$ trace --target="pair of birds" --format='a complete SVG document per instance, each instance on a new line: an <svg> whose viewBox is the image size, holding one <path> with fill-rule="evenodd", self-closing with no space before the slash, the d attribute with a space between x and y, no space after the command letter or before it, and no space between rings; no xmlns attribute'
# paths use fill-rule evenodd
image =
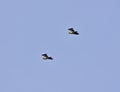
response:
<svg viewBox="0 0 120 92"><path fill-rule="evenodd" d="M68 33L70 34L79 35L79 33L72 28L67 29L70 31ZM52 60L53 60L53 58L48 56L46 53L44 54L42 54L42 58L45 60L49 60L47 59Z"/></svg>

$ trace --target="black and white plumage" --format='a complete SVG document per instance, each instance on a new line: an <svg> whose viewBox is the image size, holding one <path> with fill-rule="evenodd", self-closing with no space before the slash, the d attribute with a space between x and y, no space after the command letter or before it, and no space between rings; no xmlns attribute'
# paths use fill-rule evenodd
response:
<svg viewBox="0 0 120 92"><path fill-rule="evenodd" d="M67 29L70 31L68 33L70 34L79 35L79 33L72 28Z"/></svg>
<svg viewBox="0 0 120 92"><path fill-rule="evenodd" d="M42 54L42 58L45 60L50 59L48 60L53 60L53 58L48 56L47 54Z"/></svg>

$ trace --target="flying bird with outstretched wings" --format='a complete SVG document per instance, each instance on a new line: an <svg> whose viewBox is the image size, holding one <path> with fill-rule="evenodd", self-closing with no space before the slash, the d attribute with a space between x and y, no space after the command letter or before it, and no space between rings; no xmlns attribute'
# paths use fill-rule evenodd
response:
<svg viewBox="0 0 120 92"><path fill-rule="evenodd" d="M42 58L45 60L50 59L48 60L53 60L53 58L48 56L47 54L42 54Z"/></svg>
<svg viewBox="0 0 120 92"><path fill-rule="evenodd" d="M70 34L79 35L79 33L72 28L67 29L70 31L68 33Z"/></svg>

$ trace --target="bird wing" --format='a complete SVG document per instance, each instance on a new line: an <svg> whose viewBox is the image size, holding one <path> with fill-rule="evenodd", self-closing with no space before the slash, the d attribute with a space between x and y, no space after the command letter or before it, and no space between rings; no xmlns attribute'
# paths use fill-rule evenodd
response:
<svg viewBox="0 0 120 92"><path fill-rule="evenodd" d="M47 58L53 60L53 58L51 57L49 57Z"/></svg>
<svg viewBox="0 0 120 92"><path fill-rule="evenodd" d="M72 28L67 29L72 32L74 32L74 29Z"/></svg>
<svg viewBox="0 0 120 92"><path fill-rule="evenodd" d="M42 54L42 56L47 57L49 56L46 54Z"/></svg>
<svg viewBox="0 0 120 92"><path fill-rule="evenodd" d="M76 30L75 33L76 35L80 35L79 34Z"/></svg>

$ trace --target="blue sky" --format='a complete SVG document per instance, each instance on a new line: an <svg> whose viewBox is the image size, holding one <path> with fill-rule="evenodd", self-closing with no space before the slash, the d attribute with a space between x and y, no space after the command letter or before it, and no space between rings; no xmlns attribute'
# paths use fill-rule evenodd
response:
<svg viewBox="0 0 120 92"><path fill-rule="evenodd" d="M0 92L120 92L120 31L120 0L58 0L21 0L1 0L0 3L0 57ZM42 60L41 55L43 53L47 53L55 59L52 61L46 61ZM80 36L69 35L67 29L71 27L80 32Z"/></svg>

